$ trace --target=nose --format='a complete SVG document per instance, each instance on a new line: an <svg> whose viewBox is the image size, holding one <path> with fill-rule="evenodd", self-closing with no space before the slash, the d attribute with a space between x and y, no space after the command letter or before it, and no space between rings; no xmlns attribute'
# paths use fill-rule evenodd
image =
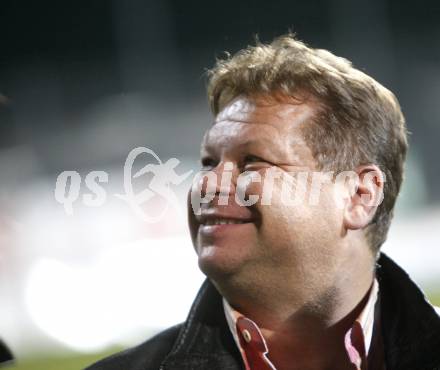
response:
<svg viewBox="0 0 440 370"><path fill-rule="evenodd" d="M210 196L229 197L230 195L234 195L236 187L237 169L233 162L229 161L220 162L216 167L209 171L203 171L200 175L198 182L198 186L203 197Z"/></svg>

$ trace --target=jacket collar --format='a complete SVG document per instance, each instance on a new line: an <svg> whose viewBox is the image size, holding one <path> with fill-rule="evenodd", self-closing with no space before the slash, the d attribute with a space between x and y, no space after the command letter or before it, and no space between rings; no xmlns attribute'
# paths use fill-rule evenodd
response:
<svg viewBox="0 0 440 370"><path fill-rule="evenodd" d="M382 252L378 261L377 273L381 306L381 322L387 370L431 370L440 369L440 319L433 308L427 301L421 291L404 270ZM222 306L222 297L210 281L206 279L201 288L180 331L172 350L162 364L161 369L189 369L200 368L236 370L243 369L240 355L227 325Z"/></svg>
<svg viewBox="0 0 440 370"><path fill-rule="evenodd" d="M406 272L382 252L378 262L377 274L380 288L381 310L381 321L387 369L411 370L440 369L440 319L433 306L429 303L421 290L411 279Z"/></svg>
<svg viewBox="0 0 440 370"><path fill-rule="evenodd" d="M3 365L0 365L1 366L6 364L4 363L12 362L13 358L13 356L11 352L4 342L1 339L0 342L0 363Z"/></svg>
<svg viewBox="0 0 440 370"><path fill-rule="evenodd" d="M211 282L207 278L199 291L191 308L189 314L180 331L171 351L162 364L161 369L209 369L218 370L222 369L233 370L243 369L241 362L241 356L233 340L224 315L221 296Z"/></svg>

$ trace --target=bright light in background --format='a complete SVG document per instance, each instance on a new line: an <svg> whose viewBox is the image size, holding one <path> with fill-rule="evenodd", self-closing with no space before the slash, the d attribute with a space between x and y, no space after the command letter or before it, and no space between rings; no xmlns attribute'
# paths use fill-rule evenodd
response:
<svg viewBox="0 0 440 370"><path fill-rule="evenodd" d="M98 351L110 345L131 343L133 337L144 338L154 332L184 320L194 297L203 279L203 275L196 268L197 261L188 237L176 237L175 238L149 239L113 248L100 255L94 263L87 266L73 266L61 261L44 258L36 261L27 279L26 302L29 313L36 324L48 335L73 349L83 351ZM423 281L432 281L433 275L439 277L438 266L440 258L435 238L432 233L426 233L427 229L440 228L440 213L425 215L417 221L411 220L411 226L404 223L396 224L385 249L404 266L408 266L412 275ZM421 235L426 235L423 251L414 247Z"/></svg>
<svg viewBox="0 0 440 370"><path fill-rule="evenodd" d="M55 352L60 353L68 351L94 352L111 345L129 346L147 338L155 332L185 319L193 299L203 280L187 229L186 218L170 208L164 219L154 224L149 224L138 218L124 202L110 196L107 203L100 208L86 207L77 203L74 215L70 217L65 214L62 206L55 201L53 195L54 182L43 180L18 188L13 200L16 212L17 227L9 228L2 233L7 244L0 249L8 252L9 273L4 276L0 288L1 306L0 325L2 329L1 336L10 346L18 358ZM118 168L110 170L114 182L107 189L109 194L120 192ZM185 209L187 184L176 190L183 210Z"/></svg>
<svg viewBox="0 0 440 370"><path fill-rule="evenodd" d="M427 287L439 289L440 277L440 235L438 231L440 228L440 209L424 209L424 210L407 217L396 218L391 227L387 240L382 249L386 253L402 266L410 275L413 279Z"/></svg>
<svg viewBox="0 0 440 370"><path fill-rule="evenodd" d="M114 248L99 257L97 263L86 267L69 265L63 262L47 258L37 260L29 275L25 294L27 307L34 322L48 335L75 350L88 351L99 350L111 344L120 344L131 340L142 332L144 337L148 334L184 320L194 297L204 277L196 268L196 257L187 238L179 237L147 240Z"/></svg>

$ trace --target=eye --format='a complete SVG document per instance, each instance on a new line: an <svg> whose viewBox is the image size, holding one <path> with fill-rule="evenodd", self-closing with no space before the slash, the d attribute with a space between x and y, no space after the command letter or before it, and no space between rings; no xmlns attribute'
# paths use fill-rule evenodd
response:
<svg viewBox="0 0 440 370"><path fill-rule="evenodd" d="M259 162L264 161L261 158L254 155L246 155L244 159L245 163L254 162Z"/></svg>
<svg viewBox="0 0 440 370"><path fill-rule="evenodd" d="M269 163L267 161L257 156L249 154L250 155L246 155L243 160L243 165L246 167L252 166L253 165L260 164L264 165Z"/></svg>
<svg viewBox="0 0 440 370"><path fill-rule="evenodd" d="M216 167L217 163L213 158L207 157L203 157L205 158L202 158L200 162L201 162L201 166L203 170L208 170L212 169Z"/></svg>

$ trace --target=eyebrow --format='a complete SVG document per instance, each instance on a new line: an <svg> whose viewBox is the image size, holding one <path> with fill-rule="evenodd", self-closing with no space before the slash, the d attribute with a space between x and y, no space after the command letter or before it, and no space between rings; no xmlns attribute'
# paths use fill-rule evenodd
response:
<svg viewBox="0 0 440 370"><path fill-rule="evenodd" d="M239 143L238 146L240 148L247 148L252 146L258 144L258 145L265 144L269 145L272 144L272 141L266 138L262 137L257 139L255 138L249 138L245 139L245 141ZM278 147L274 147L269 151L265 148L262 149L265 150L270 153L274 154L276 156L280 156L280 151L279 153ZM200 153L201 154L208 152L213 147L209 145L206 145L206 144L202 146Z"/></svg>
<svg viewBox="0 0 440 370"><path fill-rule="evenodd" d="M251 146L257 144L263 143L264 144L272 144L272 141L271 141L266 138L263 138L259 139L247 139L242 143L240 143L240 146L246 147Z"/></svg>

